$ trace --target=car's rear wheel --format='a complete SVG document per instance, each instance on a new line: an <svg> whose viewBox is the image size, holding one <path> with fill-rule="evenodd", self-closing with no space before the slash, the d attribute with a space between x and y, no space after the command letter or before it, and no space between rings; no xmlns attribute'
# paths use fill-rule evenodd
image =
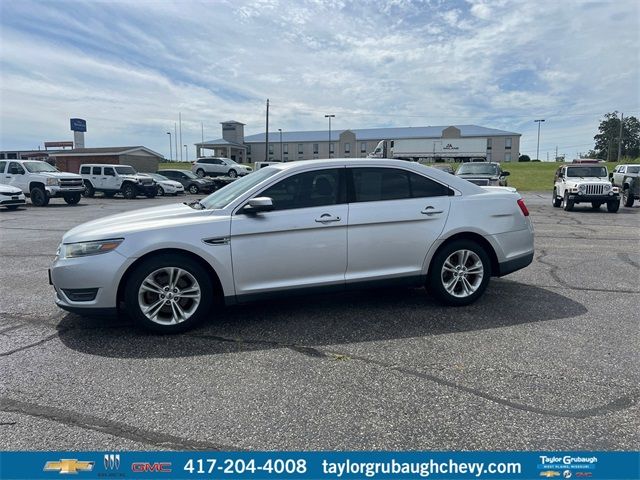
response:
<svg viewBox="0 0 640 480"><path fill-rule="evenodd" d="M197 169L196 174L198 177L202 178L206 175L205 174L204 170L200 168L201 169Z"/></svg>
<svg viewBox="0 0 640 480"><path fill-rule="evenodd" d="M433 258L429 272L427 288L433 294L442 302L449 305L460 306L471 304L482 295L488 284L491 274L491 265L489 257L485 250L478 244L470 240L457 240L443 246Z"/></svg>
<svg viewBox="0 0 640 480"><path fill-rule="evenodd" d="M199 193L199 189L197 185L193 184L189 186L188 190L191 194L195 194Z"/></svg>
<svg viewBox="0 0 640 480"><path fill-rule="evenodd" d="M622 197L623 201L623 205L626 207L632 207L634 203L634 196L630 191L629 187L625 187L623 190L623 194Z"/></svg>
<svg viewBox="0 0 640 480"><path fill-rule="evenodd" d="M31 188L30 195L31 201L34 206L40 207L48 205L49 201L49 198L46 193L43 187L38 186Z"/></svg>
<svg viewBox="0 0 640 480"><path fill-rule="evenodd" d="M553 207L558 208L560 207L562 202L561 198L558 197L557 193L557 189L554 188L553 193L552 203Z"/></svg>
<svg viewBox="0 0 640 480"><path fill-rule="evenodd" d="M214 289L207 271L199 264L189 257L177 254L162 254L145 261L137 267L127 281L125 297L126 309L136 322L145 328L161 333L178 333L191 328L206 317L212 305L212 293Z"/></svg>

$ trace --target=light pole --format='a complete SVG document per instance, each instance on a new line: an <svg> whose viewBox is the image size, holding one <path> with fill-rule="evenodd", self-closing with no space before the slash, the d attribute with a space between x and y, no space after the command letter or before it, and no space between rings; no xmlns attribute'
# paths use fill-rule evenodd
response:
<svg viewBox="0 0 640 480"><path fill-rule="evenodd" d="M335 118L335 114L327 114L323 116L326 118L328 118L329 126L329 146L328 144L329 150L329 158L331 158L331 119L334 118Z"/></svg>
<svg viewBox="0 0 640 480"><path fill-rule="evenodd" d="M170 155L170 156L169 160L172 161L172 143L171 132L166 132L169 137Z"/></svg>
<svg viewBox="0 0 640 480"><path fill-rule="evenodd" d="M182 145L184 146L185 152L185 161L189 162L188 161L188 149L186 144Z"/></svg>
<svg viewBox="0 0 640 480"><path fill-rule="evenodd" d="M277 130L279 131L280 139L280 161L283 162L283 151L282 134L282 129L280 128Z"/></svg>
<svg viewBox="0 0 640 480"><path fill-rule="evenodd" d="M536 160L539 160L539 151L540 131L540 126L542 122L546 122L545 121L544 119L536 119L538 120L534 120L534 122L538 123L538 128L537 143L537 147Z"/></svg>

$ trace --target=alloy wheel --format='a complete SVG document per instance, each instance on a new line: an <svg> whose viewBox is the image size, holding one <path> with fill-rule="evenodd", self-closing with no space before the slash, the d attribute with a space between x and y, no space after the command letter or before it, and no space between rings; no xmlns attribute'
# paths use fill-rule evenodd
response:
<svg viewBox="0 0 640 480"><path fill-rule="evenodd" d="M478 289L482 283L484 272L483 264L479 256L474 251L464 249L455 251L449 255L442 266L441 275L442 284L447 292L451 295L460 298L468 297L474 294Z"/></svg>
<svg viewBox="0 0 640 480"><path fill-rule="evenodd" d="M141 312L152 322L162 325L172 325L181 323L189 319L196 311L200 303L202 294L200 286L194 275L187 271L178 267L164 267L151 272L142 282L138 291L138 302Z"/></svg>

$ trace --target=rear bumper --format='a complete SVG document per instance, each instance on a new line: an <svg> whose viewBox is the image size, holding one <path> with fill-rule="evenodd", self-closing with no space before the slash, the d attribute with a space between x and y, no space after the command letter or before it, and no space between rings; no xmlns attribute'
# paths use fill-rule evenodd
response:
<svg viewBox="0 0 640 480"><path fill-rule="evenodd" d="M498 271L495 275L499 277L504 276L526 267L532 263L534 257L534 253L533 252L513 259L498 263Z"/></svg>

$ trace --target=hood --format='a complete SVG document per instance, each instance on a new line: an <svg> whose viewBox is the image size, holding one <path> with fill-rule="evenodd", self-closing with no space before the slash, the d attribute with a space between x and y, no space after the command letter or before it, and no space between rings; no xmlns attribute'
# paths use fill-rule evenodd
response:
<svg viewBox="0 0 640 480"><path fill-rule="evenodd" d="M82 224L68 231L63 237L63 243L69 243L116 238L121 238L136 232L173 227L178 227L198 223L215 221L217 216L221 220L228 220L228 216L221 211L203 210L196 210L183 203L148 208L109 216Z"/></svg>
<svg viewBox="0 0 640 480"><path fill-rule="evenodd" d="M610 184L610 182L608 178L600 177L567 177L566 181L569 182L578 184L583 183L605 183Z"/></svg>
<svg viewBox="0 0 640 480"><path fill-rule="evenodd" d="M466 173L464 174L456 174L456 176L463 178L499 178L499 174L478 174Z"/></svg>
<svg viewBox="0 0 640 480"><path fill-rule="evenodd" d="M13 186L4 184L0 184L0 192L5 193L13 193L18 194L22 193L22 189Z"/></svg>
<svg viewBox="0 0 640 480"><path fill-rule="evenodd" d="M157 183L161 185L169 185L176 188L182 188L183 186L181 183L173 180L155 180L156 182Z"/></svg>
<svg viewBox="0 0 640 480"><path fill-rule="evenodd" d="M73 179L83 179L80 175L72 173L66 172L38 172L31 174L34 175L41 175L47 178L55 178L62 179L60 178Z"/></svg>

